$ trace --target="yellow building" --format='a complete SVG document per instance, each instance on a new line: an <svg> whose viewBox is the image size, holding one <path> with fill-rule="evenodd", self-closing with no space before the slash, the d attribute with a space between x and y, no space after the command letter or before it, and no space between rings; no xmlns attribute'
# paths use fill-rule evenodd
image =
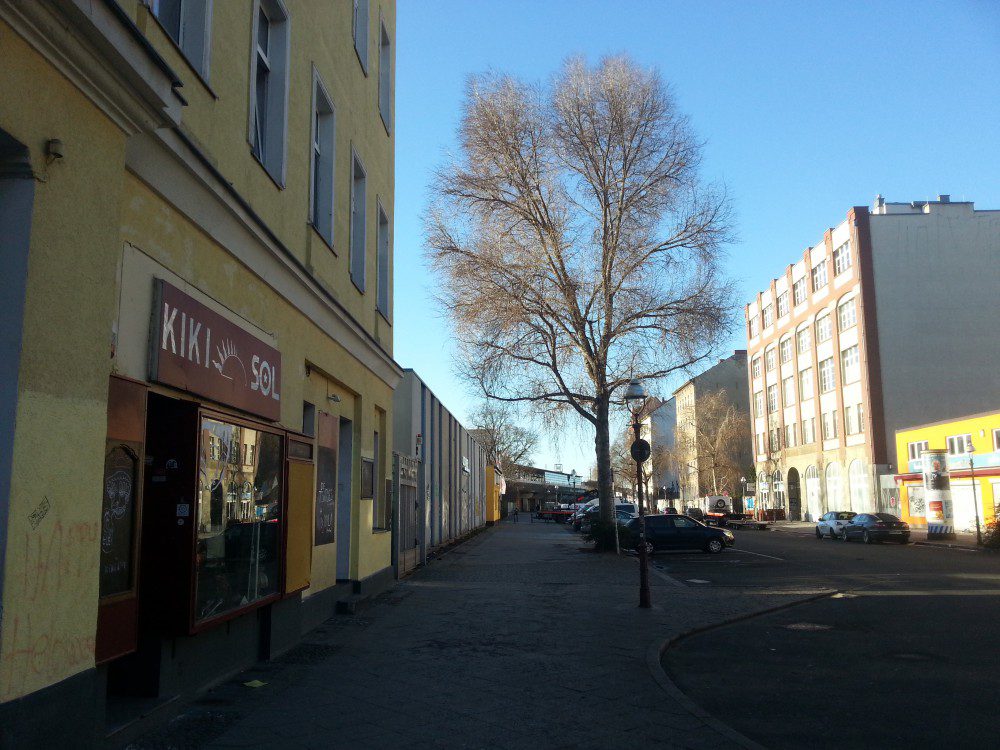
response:
<svg viewBox="0 0 1000 750"><path fill-rule="evenodd" d="M173 0L0 0L0 300L0 718L0 746L87 746L158 703L201 689L259 658L284 651L347 596L376 589L391 579L390 457L393 389L403 374L392 358L393 111L395 0L260 0L200 2Z"/></svg>
<svg viewBox="0 0 1000 750"><path fill-rule="evenodd" d="M942 450L947 452L947 466L949 471L955 530L959 532L974 532L977 508L981 526L993 520L996 508L1000 501L1000 410L961 418L896 431L896 448L899 468L907 470L896 475L902 519L920 527L926 525L926 508L924 499L921 452L925 450Z"/></svg>
<svg viewBox="0 0 1000 750"><path fill-rule="evenodd" d="M486 468L486 514L485 519L487 524L493 524L499 521L503 514L501 510L502 497L505 490L505 483L504 476L498 468L489 464Z"/></svg>

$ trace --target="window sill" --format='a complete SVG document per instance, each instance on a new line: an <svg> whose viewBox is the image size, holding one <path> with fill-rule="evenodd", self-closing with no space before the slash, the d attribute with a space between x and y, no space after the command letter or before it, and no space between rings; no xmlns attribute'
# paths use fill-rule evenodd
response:
<svg viewBox="0 0 1000 750"><path fill-rule="evenodd" d="M337 257L338 255L333 245L318 229L312 221L307 221L308 225L319 240L321 240L334 256Z"/></svg>
<svg viewBox="0 0 1000 750"><path fill-rule="evenodd" d="M254 151L252 145L248 143L250 153L252 157L258 164L279 190L285 190L285 185L278 181Z"/></svg>

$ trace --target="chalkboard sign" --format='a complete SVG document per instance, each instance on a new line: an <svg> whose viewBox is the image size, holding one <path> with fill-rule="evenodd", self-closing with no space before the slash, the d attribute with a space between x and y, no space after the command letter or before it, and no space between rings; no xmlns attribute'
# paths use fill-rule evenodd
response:
<svg viewBox="0 0 1000 750"><path fill-rule="evenodd" d="M315 546L332 543L334 538L335 497L337 457L335 449L320 445L317 452L317 484L315 510Z"/></svg>
<svg viewBox="0 0 1000 750"><path fill-rule="evenodd" d="M370 499L374 498L374 460L366 458L362 458L361 473L361 498L366 499Z"/></svg>
<svg viewBox="0 0 1000 750"><path fill-rule="evenodd" d="M132 587L134 550L134 525L139 473L138 448L118 441L109 441L107 447L103 483L99 592L101 597L111 596L129 591Z"/></svg>

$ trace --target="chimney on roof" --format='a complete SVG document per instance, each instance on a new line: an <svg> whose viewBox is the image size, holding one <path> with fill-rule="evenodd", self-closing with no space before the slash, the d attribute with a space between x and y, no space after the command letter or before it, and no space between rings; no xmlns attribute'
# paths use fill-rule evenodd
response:
<svg viewBox="0 0 1000 750"><path fill-rule="evenodd" d="M948 194L939 194L938 197L938 201L941 203L949 203L950 201L950 195Z"/></svg>

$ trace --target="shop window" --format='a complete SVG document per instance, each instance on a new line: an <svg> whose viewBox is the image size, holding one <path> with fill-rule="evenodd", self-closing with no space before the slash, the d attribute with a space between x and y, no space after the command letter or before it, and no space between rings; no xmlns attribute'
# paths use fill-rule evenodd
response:
<svg viewBox="0 0 1000 750"><path fill-rule="evenodd" d="M280 545L283 516L283 440L280 435L205 417L201 423L201 449L198 498L195 515L197 526L195 622L209 620L237 610L278 593L280 584Z"/></svg>

